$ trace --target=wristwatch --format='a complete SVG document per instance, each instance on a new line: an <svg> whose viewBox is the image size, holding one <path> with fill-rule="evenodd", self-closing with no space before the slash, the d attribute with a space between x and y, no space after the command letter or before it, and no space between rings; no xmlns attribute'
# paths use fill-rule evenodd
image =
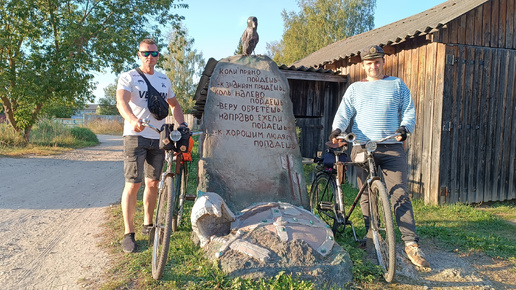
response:
<svg viewBox="0 0 516 290"><path fill-rule="evenodd" d="M186 127L188 127L188 124L185 122L183 122L179 124L180 126L183 125Z"/></svg>

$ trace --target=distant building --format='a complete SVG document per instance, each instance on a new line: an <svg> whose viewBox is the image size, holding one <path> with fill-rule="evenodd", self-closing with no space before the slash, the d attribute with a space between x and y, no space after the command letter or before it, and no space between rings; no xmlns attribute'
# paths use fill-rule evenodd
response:
<svg viewBox="0 0 516 290"><path fill-rule="evenodd" d="M72 117L72 119L83 118L83 115L92 114L96 114L98 106L100 106L97 104L86 104L85 108L82 110L76 112Z"/></svg>

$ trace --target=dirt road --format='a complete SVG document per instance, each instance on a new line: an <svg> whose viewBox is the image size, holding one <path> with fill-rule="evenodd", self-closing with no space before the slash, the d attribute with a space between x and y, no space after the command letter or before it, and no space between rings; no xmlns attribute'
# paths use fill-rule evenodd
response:
<svg viewBox="0 0 516 290"><path fill-rule="evenodd" d="M98 247L101 230L100 226L105 218L106 207L119 201L123 186L122 137L99 135L100 145L88 148L76 150L59 156L53 156L22 158L0 158L0 289L76 289L88 287L95 288L108 265L108 258L105 252Z"/></svg>

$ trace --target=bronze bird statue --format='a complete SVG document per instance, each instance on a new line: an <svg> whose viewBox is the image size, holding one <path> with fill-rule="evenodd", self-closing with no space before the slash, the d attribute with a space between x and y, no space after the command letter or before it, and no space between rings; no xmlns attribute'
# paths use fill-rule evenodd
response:
<svg viewBox="0 0 516 290"><path fill-rule="evenodd" d="M247 56L252 54L259 40L259 37L257 31L258 22L256 17L252 16L248 18L247 23L247 27L243 34L241 38L243 55Z"/></svg>

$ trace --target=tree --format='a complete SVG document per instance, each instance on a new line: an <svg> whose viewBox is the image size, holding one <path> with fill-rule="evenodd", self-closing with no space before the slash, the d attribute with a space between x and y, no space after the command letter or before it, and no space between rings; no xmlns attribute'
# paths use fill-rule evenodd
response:
<svg viewBox="0 0 516 290"><path fill-rule="evenodd" d="M237 46L236 50L234 51L234 55L242 55L243 53L243 45L241 39L240 39Z"/></svg>
<svg viewBox="0 0 516 290"><path fill-rule="evenodd" d="M198 53L193 47L194 39L189 38L187 34L187 30L182 27L173 31L170 36L170 41L168 47L168 52L163 55L164 59L161 63L161 67L167 71L167 75L170 79L172 83L174 92L182 108L184 113L189 113L193 110L194 102L194 97L196 90L196 83L195 79L199 79L205 66L205 62L202 53Z"/></svg>
<svg viewBox="0 0 516 290"><path fill-rule="evenodd" d="M38 0L0 0L0 99L7 118L16 132L22 132L28 142L31 129L38 117L47 107L57 104L79 104L93 100L92 72L101 71L109 67L116 73L135 66L135 56L139 42L144 38L153 38L160 43L162 34L158 27L166 25L176 27L182 17L174 13L174 9L187 8L187 4L173 4L182 0L149 1L142 3L124 0L71 0L67 1L53 0L44 1Z"/></svg>
<svg viewBox="0 0 516 290"><path fill-rule="evenodd" d="M116 96L117 82L119 81L115 81L115 83L111 84L104 88L104 97L99 99L99 106L97 112L100 115L119 115L119 111L116 107Z"/></svg>
<svg viewBox="0 0 516 290"><path fill-rule="evenodd" d="M282 11L282 15L284 23L284 33L281 42L267 45L269 53L278 64L291 64L328 45L351 36L370 30L374 27L374 9L376 4L376 0L298 0L298 5L301 9L300 13Z"/></svg>

